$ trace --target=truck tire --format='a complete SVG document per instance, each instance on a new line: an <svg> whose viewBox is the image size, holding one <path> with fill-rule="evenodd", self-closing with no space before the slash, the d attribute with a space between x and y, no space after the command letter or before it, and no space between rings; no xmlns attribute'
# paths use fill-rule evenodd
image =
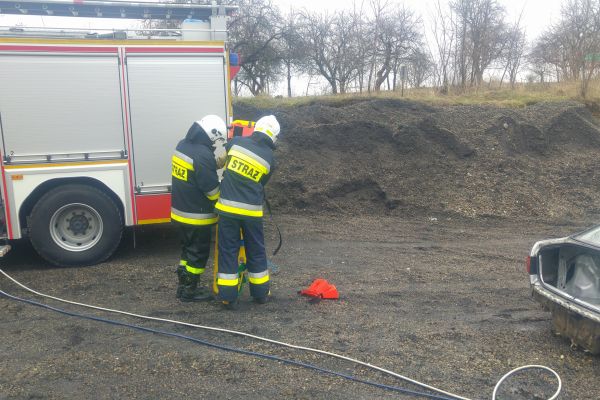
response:
<svg viewBox="0 0 600 400"><path fill-rule="evenodd" d="M55 188L44 194L33 208L29 218L30 238L32 244L38 254L51 263L58 266L79 266L96 264L104 261L112 255L120 243L123 227L123 220L119 208L109 196L95 187L79 184L67 184Z"/></svg>

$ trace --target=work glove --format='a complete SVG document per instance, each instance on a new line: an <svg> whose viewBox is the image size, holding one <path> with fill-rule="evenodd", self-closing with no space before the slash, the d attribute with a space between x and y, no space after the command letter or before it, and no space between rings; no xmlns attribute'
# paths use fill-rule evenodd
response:
<svg viewBox="0 0 600 400"><path fill-rule="evenodd" d="M225 165L227 157L227 153L225 148L224 145L216 145L215 148L214 152L217 169L222 169Z"/></svg>

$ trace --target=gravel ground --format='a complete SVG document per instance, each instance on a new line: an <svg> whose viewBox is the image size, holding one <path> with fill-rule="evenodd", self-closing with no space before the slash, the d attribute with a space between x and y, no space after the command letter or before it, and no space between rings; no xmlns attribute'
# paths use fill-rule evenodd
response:
<svg viewBox="0 0 600 400"><path fill-rule="evenodd" d="M283 122L278 152L279 168L267 189L286 241L282 250L272 261L280 267L273 279L274 301L262 306L250 303L245 293L241 311L227 313L218 303L183 304L174 299L178 250L175 231L168 226L137 228L135 249L131 230L110 262L86 268L54 268L41 261L27 242L19 243L0 264L10 275L38 291L63 298L136 313L232 329L351 356L472 399L489 399L496 382L509 370L525 364L543 364L555 369L564 380L562 399L598 400L600 359L571 346L569 341L552 333L551 317L532 300L522 262L536 240L567 235L599 220L598 162L600 126L586 107L573 102L539 104L515 110L486 106L432 106L397 100L365 99L264 110L238 104L235 117L252 119L271 111ZM245 398L344 399L405 398L409 396L278 362L219 350L176 338L64 315L1 297L0 399L120 399ZM34 296L2 278L0 290L77 312L191 336L214 343L298 360L368 380L420 390L414 386L345 361L275 346L235 336L87 310ZM521 374L503 386L501 399L547 399L555 390L547 374ZM341 291L341 300L312 303L296 294L318 276L331 280ZM268 224L269 247L276 245L273 225Z"/></svg>
<svg viewBox="0 0 600 400"><path fill-rule="evenodd" d="M263 307L249 302L245 292L240 312L226 312L217 303L183 304L175 300L175 264L179 256L174 230L167 226L138 228L136 249L132 248L131 231L115 256L108 263L86 268L56 268L44 264L27 243L21 243L0 263L6 272L37 291L64 298L154 316L228 328L352 356L469 398L489 399L496 381L507 371L525 364L544 364L556 370L565 382L561 399L600 399L598 380L600 360L570 346L569 340L553 335L550 315L532 300L522 262L535 240L569 234L583 227L585 222L560 225L489 218L425 217L403 218L392 216L335 217L319 215L281 215L277 217L285 238L283 250L272 260L280 267L273 279L274 300ZM2 297L0 301L0 324L3 339L0 346L0 399L135 399L250 398L338 399L413 398L278 362L213 349L183 340L59 314ZM74 311L184 334L229 346L291 358L367 379L417 390L407 383L331 358L278 347L230 335L134 319L45 300L24 291L2 277L0 290ZM546 399L555 390L551 378L534 372L509 381L502 391L502 399ZM318 277L329 279L341 292L341 300L312 303L296 293ZM273 225L267 226L269 248L276 246Z"/></svg>

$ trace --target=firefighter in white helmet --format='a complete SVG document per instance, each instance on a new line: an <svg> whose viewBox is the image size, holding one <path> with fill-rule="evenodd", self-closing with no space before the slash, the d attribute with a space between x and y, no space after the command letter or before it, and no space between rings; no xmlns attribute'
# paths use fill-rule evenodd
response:
<svg viewBox="0 0 600 400"><path fill-rule="evenodd" d="M214 151L226 141L227 131L225 122L217 115L209 115L192 124L185 138L179 142L172 157L172 198L171 219L179 230L181 245L181 256L177 272L179 282L176 297L185 302L208 300L212 297L211 293L204 285L199 286L200 277L204 273L210 250L211 228L217 221L217 216L214 212L214 205L220 194L217 166Z"/></svg>
<svg viewBox="0 0 600 400"><path fill-rule="evenodd" d="M272 175L274 167L273 153L280 130L280 126L276 118L271 115L257 120L252 137L236 137L226 144L227 158L221 186L221 194L215 208L219 215L218 230L218 272L216 277L219 299L225 304L226 308L233 309L237 308L237 300L239 279L238 272L238 254L240 246L240 229L242 233L246 252L246 263L250 293L256 302L262 304L268 301L270 280L264 243L263 220L264 187Z"/></svg>

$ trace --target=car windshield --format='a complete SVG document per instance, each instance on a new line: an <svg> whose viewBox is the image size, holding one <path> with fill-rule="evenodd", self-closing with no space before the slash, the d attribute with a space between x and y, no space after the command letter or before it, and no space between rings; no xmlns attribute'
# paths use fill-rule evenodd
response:
<svg viewBox="0 0 600 400"><path fill-rule="evenodd" d="M584 242L597 246L600 246L600 226L596 226L596 227L582 233L573 236L574 239Z"/></svg>

